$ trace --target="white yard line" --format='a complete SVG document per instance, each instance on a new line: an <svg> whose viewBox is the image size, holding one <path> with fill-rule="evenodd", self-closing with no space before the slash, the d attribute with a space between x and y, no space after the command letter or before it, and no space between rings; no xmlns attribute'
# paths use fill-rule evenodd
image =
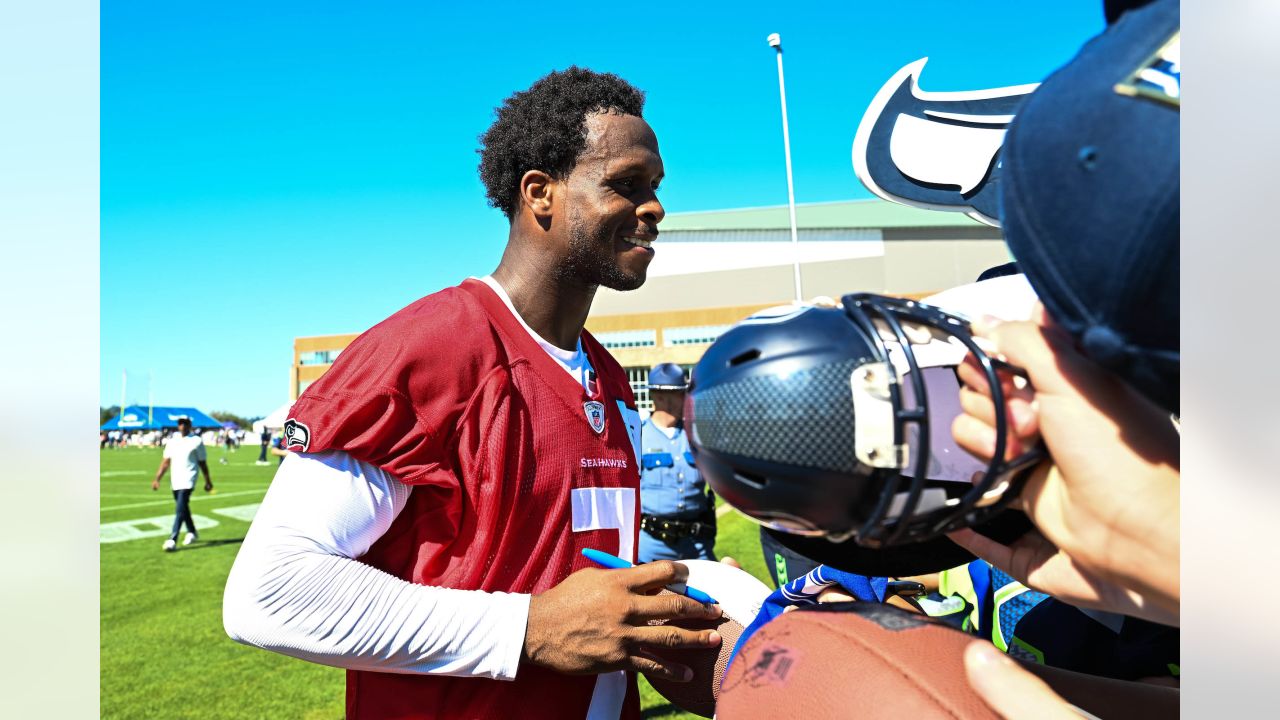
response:
<svg viewBox="0 0 1280 720"><path fill-rule="evenodd" d="M125 509L144 507L158 505L172 505L174 501L171 496L163 499L145 502L114 506L100 508L100 512L104 512ZM239 496L266 493L266 488L259 490L244 491L232 493L220 493L211 495L205 494L198 495L193 494L189 501L218 499Z"/></svg>

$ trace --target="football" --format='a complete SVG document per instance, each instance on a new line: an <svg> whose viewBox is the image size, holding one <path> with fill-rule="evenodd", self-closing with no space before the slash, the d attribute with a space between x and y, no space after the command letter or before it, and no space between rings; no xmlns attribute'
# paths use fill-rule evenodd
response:
<svg viewBox="0 0 1280 720"><path fill-rule="evenodd" d="M690 569L687 584L715 598L723 613L719 619L707 621L678 621L679 626L691 629L715 629L722 637L720 648L651 650L655 654L689 666L694 674L689 682L676 682L650 677L648 682L668 701L685 711L709 718L715 716L717 699L725 668L743 629L753 621L765 599L771 592L770 588L746 572L723 563L703 560L679 561Z"/></svg>
<svg viewBox="0 0 1280 720"><path fill-rule="evenodd" d="M745 720L786 717L823 718L883 718L887 719L948 717L957 720L993 719L998 718L969 686L962 661L963 648L975 638L922 615L875 603L833 603L784 614L759 630L743 648L722 685L717 717L723 720Z"/></svg>

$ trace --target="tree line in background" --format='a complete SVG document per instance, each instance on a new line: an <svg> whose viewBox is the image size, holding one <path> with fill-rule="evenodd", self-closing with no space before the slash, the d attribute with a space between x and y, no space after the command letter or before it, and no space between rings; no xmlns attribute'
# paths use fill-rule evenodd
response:
<svg viewBox="0 0 1280 720"><path fill-rule="evenodd" d="M248 430L254 421L261 419L261 416L249 417L243 417L233 413L224 411L214 411L208 414L221 422L232 422L238 425L240 428ZM120 406L113 405L108 407L100 407L100 426L118 415L120 411Z"/></svg>

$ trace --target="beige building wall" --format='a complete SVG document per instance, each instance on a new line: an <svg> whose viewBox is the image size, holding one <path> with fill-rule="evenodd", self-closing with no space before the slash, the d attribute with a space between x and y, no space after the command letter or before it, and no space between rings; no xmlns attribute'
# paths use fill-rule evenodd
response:
<svg viewBox="0 0 1280 720"><path fill-rule="evenodd" d="M346 348L359 335L359 333L334 335L302 337L294 339L294 355L290 375L289 397L291 401L296 399L306 387L323 375L331 366L331 362L316 363L309 360L313 353L326 352L337 354Z"/></svg>
<svg viewBox="0 0 1280 720"><path fill-rule="evenodd" d="M703 308L662 312L646 312L607 316L591 315L585 327L597 337L613 332L629 330L656 330L656 343L653 347L610 348L611 354L626 368L648 368L662 362L673 362L684 365L693 365L699 360L709 344L672 344L665 333L668 328L731 325L759 310L777 303L756 304L738 306Z"/></svg>
<svg viewBox="0 0 1280 720"><path fill-rule="evenodd" d="M946 242L887 242L884 260L884 289L877 291L889 294L919 294L926 295L960 285L974 282L983 270L1011 261L1011 257L1003 241L971 240Z"/></svg>
<svg viewBox="0 0 1280 720"><path fill-rule="evenodd" d="M984 269L1010 261L1006 245L1000 239L960 240L930 240L885 241L883 255L871 257L810 263L801 266L802 289L806 300L821 295L838 299L841 295L859 291L901 295L925 295L959 285L973 282ZM764 307L794 300L793 268L789 265L726 271L711 271L651 278L637 291L623 292L600 288L592 305L591 318L712 307L759 305Z"/></svg>

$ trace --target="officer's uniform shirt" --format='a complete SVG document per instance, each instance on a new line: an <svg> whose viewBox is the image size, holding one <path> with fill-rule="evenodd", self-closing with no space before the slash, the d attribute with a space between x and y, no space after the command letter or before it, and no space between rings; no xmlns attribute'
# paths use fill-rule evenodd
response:
<svg viewBox="0 0 1280 720"><path fill-rule="evenodd" d="M642 513L676 520L696 520L703 516L709 504L705 483L695 468L687 436L682 424L677 424L671 438L649 418L642 425L642 470L640 482Z"/></svg>
<svg viewBox="0 0 1280 720"><path fill-rule="evenodd" d="M642 453L640 491L642 513L680 522L707 522L711 503L704 481L695 468L686 433L681 426L669 429L673 434L669 435L647 419L641 429ZM638 560L644 562L666 559L672 560L691 559L715 560L714 537L687 535L663 540L643 529L639 535Z"/></svg>

